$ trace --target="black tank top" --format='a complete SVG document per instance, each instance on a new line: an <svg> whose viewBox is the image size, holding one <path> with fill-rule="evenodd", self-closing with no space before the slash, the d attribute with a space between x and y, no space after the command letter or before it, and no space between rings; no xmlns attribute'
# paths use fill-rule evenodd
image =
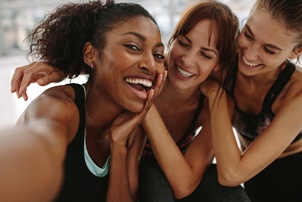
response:
<svg viewBox="0 0 302 202"><path fill-rule="evenodd" d="M275 82L266 95L264 100L260 114L256 115L248 114L240 110L237 105L234 96L234 91L236 80L236 74L234 75L233 80L231 85L230 94L233 98L235 102L235 112L232 121L234 128L245 138L252 141L268 127L276 114L272 110L272 106L279 94L286 84L290 79L296 68L294 64L288 62L286 66L282 71ZM294 141L302 137L302 131L297 136Z"/></svg>
<svg viewBox="0 0 302 202"><path fill-rule="evenodd" d="M75 93L75 102L78 108L79 112L80 121L78 129L76 135L68 147L65 161L64 166L65 164L65 174L62 189L56 201L64 202L85 201L106 201L106 197L108 182L108 175L102 177L98 177L91 173L87 167L85 162L84 155L84 144L85 122L85 95L84 90L82 85L76 84L68 84L74 89Z"/></svg>

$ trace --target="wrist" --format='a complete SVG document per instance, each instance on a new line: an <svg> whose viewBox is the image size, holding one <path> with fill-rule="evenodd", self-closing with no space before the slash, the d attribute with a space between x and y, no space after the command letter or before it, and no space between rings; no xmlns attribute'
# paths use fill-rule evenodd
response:
<svg viewBox="0 0 302 202"><path fill-rule="evenodd" d="M122 157L122 156L126 156L127 154L127 148L126 144L114 143L111 142L110 145L110 151L111 155L114 155Z"/></svg>

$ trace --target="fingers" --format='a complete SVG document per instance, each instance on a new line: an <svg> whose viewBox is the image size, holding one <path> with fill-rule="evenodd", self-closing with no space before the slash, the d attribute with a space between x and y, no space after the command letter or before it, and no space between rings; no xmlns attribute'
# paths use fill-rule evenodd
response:
<svg viewBox="0 0 302 202"><path fill-rule="evenodd" d="M29 100L28 99L28 96L26 90L21 94L17 93L18 98L22 97L24 100L25 101Z"/></svg>
<svg viewBox="0 0 302 202"><path fill-rule="evenodd" d="M65 77L65 73L62 71L61 70L57 71L52 68L51 67L52 71L45 75L44 75L40 78L37 80L37 82L40 86L44 86L49 84L53 82L58 82L62 81Z"/></svg>
<svg viewBox="0 0 302 202"><path fill-rule="evenodd" d="M46 85L50 83L51 83L52 80L47 78L54 70L52 66L51 66L46 63L42 62L38 62L36 63L32 63L32 65L30 66L24 66L28 68L24 69L23 70L23 77L20 83L20 86L19 93L22 94L30 84L31 83L37 82L40 85Z"/></svg>
<svg viewBox="0 0 302 202"><path fill-rule="evenodd" d="M155 91L156 90L152 89L150 91L149 89L148 96L148 97L145 103L143 110L138 114L140 116L137 118L141 118L139 119L140 123L143 119L145 115L146 115L150 108L153 104L153 103L155 96L154 97L155 93Z"/></svg>
<svg viewBox="0 0 302 202"><path fill-rule="evenodd" d="M127 111L125 111L119 115L113 122L110 127L109 133L110 135L111 142L117 144L121 145L125 145L127 144L127 140L132 131L137 127L137 125L134 117L136 117L136 115Z"/></svg>
<svg viewBox="0 0 302 202"><path fill-rule="evenodd" d="M52 82L57 82L62 81L65 77L65 75L63 71L59 70L44 62L35 62L21 67L16 68L11 80L11 91L12 93L16 93L18 98L23 97L24 101L28 99L26 92L27 87L32 83L38 82L38 85L43 86L47 85Z"/></svg>
<svg viewBox="0 0 302 202"><path fill-rule="evenodd" d="M141 124L145 116L149 110L153 103L154 97L154 89L151 89L148 93L148 97L146 101L143 109L140 113L136 114L132 113L128 111L125 111L118 116L113 122L111 125L110 129L110 133L111 141L115 143L127 144L126 143L128 138L132 131Z"/></svg>
<svg viewBox="0 0 302 202"><path fill-rule="evenodd" d="M33 82L35 82L34 77L33 79L35 72L34 73L35 69L34 67L38 67L35 65L29 68L30 69L25 69L23 72L23 76L20 82L19 90L19 94L23 94L26 90L29 85Z"/></svg>
<svg viewBox="0 0 302 202"><path fill-rule="evenodd" d="M146 98L145 104L143 109L140 113L136 114L131 113L127 111L126 111L121 114L115 119L111 125L110 129L110 133L111 141L116 143L118 142L122 143L126 143L126 141L129 136L133 130L141 124L146 115L153 104L153 103L155 96L155 91L160 91L162 88L165 81L166 75L167 74L165 71L164 75L159 75L156 82L155 88L149 90L147 100Z"/></svg>
<svg viewBox="0 0 302 202"><path fill-rule="evenodd" d="M11 80L11 91L12 93L16 92L18 97L20 98L21 97L23 93L25 88L31 83L32 72L26 70L33 68L38 63L31 63L31 64L16 68ZM24 74L26 73L27 75ZM28 75L29 74L31 75Z"/></svg>
<svg viewBox="0 0 302 202"><path fill-rule="evenodd" d="M160 93L166 81L167 73L167 72L165 69L164 74L159 74L157 78L156 83L154 87L154 97L157 97Z"/></svg>
<svg viewBox="0 0 302 202"><path fill-rule="evenodd" d="M23 71L24 71L23 69L27 67L25 66L17 68L16 68L11 80L11 91L12 93L17 92L18 92L19 88L20 82L23 76Z"/></svg>

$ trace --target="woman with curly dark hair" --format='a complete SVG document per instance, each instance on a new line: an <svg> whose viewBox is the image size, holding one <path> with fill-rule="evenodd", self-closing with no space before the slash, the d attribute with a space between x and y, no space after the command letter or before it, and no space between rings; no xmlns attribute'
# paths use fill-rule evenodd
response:
<svg viewBox="0 0 302 202"><path fill-rule="evenodd" d="M90 76L88 82L82 85L72 84L50 88L37 97L26 109L19 119L15 128L1 132L0 154L1 164L5 165L1 170L0 201L135 201L138 187L138 159L141 153L144 139L134 133L137 127L141 122L161 89L165 80L164 59L164 49L157 24L148 12L138 4L106 2L95 1L81 4L67 4L58 8L45 19L33 32L30 54L60 69L67 75L77 75L83 71L89 72Z"/></svg>

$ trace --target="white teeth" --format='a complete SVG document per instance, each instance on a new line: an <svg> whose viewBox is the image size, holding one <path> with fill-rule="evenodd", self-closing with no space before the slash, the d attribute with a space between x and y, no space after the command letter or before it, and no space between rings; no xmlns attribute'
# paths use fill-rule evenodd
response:
<svg viewBox="0 0 302 202"><path fill-rule="evenodd" d="M149 80L138 78L133 79L135 78L126 78L126 82L133 84L140 84L144 86L149 88L150 87L152 86L152 82Z"/></svg>
<svg viewBox="0 0 302 202"><path fill-rule="evenodd" d="M245 57L243 55L242 59L243 58L244 63L248 65L249 66L250 66L254 67L260 65L258 64L252 63L247 61Z"/></svg>
<svg viewBox="0 0 302 202"><path fill-rule="evenodd" d="M194 75L195 74L193 74L182 69L178 67L177 66L177 70L180 72L182 76L186 77L190 77Z"/></svg>

